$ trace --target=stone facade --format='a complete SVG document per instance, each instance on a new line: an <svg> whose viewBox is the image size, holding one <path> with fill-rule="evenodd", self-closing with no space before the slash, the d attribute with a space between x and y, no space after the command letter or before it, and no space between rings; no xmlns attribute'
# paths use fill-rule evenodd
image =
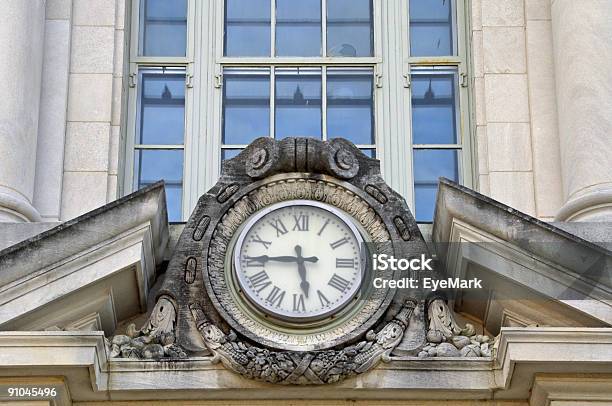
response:
<svg viewBox="0 0 612 406"><path fill-rule="evenodd" d="M474 169L479 191L542 220L604 220L610 218L610 142L610 78L612 6L607 0L587 0L579 6L570 0L472 0L464 2L469 10L470 71L475 159ZM127 87L125 78L126 8L125 0L39 0L37 8L19 9L21 2L12 0L3 4L6 25L0 37L2 59L13 61L2 66L2 81L14 84L3 104L2 152L11 154L1 158L0 182L3 219L13 221L61 221L70 219L117 198L123 150L120 125L126 121L122 100ZM32 98L20 106L16 94L25 94ZM11 125L21 129L23 136L11 131ZM29 54L17 53L16 49L28 49ZM28 31L18 31L27 24Z"/></svg>
<svg viewBox="0 0 612 406"><path fill-rule="evenodd" d="M129 69L125 59L130 42L129 11L133 0L1 0L0 5L0 80L5 86L0 102L0 405L6 388L16 384L57 388L55 399L7 404L66 405L230 405L246 399L251 404L318 405L567 406L612 404L611 235L612 219L612 0L461 0L469 17L464 28L469 41L468 79L475 192L447 181L441 181L434 225L420 227L428 243L488 243L487 249L457 250L440 248L448 275L477 275L501 281L486 299L465 295L437 313L424 306L409 307L423 333L439 319L452 320L444 347L453 351L448 359L433 340L415 354L408 339L393 335L392 346L382 339L374 361L367 363L367 373L353 374L341 382L316 387L277 386L245 379L231 372L232 362L218 363L220 357L231 358L235 335L214 330L201 309L195 309L199 324L189 331L188 340L211 339L199 354L175 362L146 356L131 344L143 338L165 280L164 273L184 230L193 237L192 224L169 226L162 184L156 184L132 194L123 188ZM458 337L476 347L482 356L466 357L449 342ZM601 259L604 272L585 279L582 259ZM381 15L393 15L399 8L399 1L374 0ZM389 328L404 332L405 320L390 317L375 333L382 336ZM508 290L535 295L521 301L507 298ZM396 102L403 98L397 89L383 89ZM412 220L408 234L421 234ZM396 82L383 79L378 85L384 87ZM316 172L318 176L341 176L336 173ZM402 173L391 173L386 179L403 177ZM399 55L382 55L393 62ZM190 269L181 262L177 272ZM400 73L387 67L383 74ZM554 250L548 244L571 248ZM388 126L399 133L398 123ZM158 347L169 343L159 338ZM182 306L183 313L195 310Z"/></svg>

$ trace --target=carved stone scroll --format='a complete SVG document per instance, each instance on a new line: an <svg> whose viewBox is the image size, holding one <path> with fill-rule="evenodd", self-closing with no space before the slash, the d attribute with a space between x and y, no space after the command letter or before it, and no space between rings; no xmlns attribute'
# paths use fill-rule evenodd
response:
<svg viewBox="0 0 612 406"><path fill-rule="evenodd" d="M234 332L226 334L209 320L200 306L194 303L189 306L193 317L206 345L213 354L215 362L220 362L227 368L245 377L266 382L282 384L322 384L338 382L348 377L363 373L375 367L380 361L387 362L392 351L399 344L408 325L409 319L417 304L413 301L406 301L398 314L377 333L369 330L364 340L340 350L329 350L302 352L288 351L274 351L251 345L247 342L240 340Z"/></svg>
<svg viewBox="0 0 612 406"><path fill-rule="evenodd" d="M475 333L474 325L467 323L465 328L461 328L456 321L453 313L444 300L440 299L435 299L430 302L428 309L429 329L427 335L428 344L422 349L418 356L422 358L433 357L491 357L493 342L488 336Z"/></svg>
<svg viewBox="0 0 612 406"><path fill-rule="evenodd" d="M186 352L179 346L175 344L175 335L176 309L174 304L170 298L162 296L158 300L148 320L141 330L136 330L135 325L131 323L127 329L126 335L117 335L111 338L107 344L109 353L111 358L157 359L166 357L171 358L183 358L187 357Z"/></svg>

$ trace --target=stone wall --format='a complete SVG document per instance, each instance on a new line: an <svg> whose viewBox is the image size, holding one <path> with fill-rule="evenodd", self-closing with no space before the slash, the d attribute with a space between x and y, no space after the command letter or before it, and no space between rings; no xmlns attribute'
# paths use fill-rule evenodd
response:
<svg viewBox="0 0 612 406"><path fill-rule="evenodd" d="M455 400L408 401L404 400L380 400L376 401L368 400L348 400L344 401L324 400L288 400L267 400L263 401L249 400L248 404L251 406L270 406L274 405L283 406L528 406L528 402L518 401L489 401L485 400L479 401ZM193 400L191 401L131 401L121 402L117 401L113 402L78 402L72 404L75 406L133 406L137 405L158 406L233 406L244 405L244 401L219 401Z"/></svg>
<svg viewBox="0 0 612 406"><path fill-rule="evenodd" d="M41 105L41 120L47 124L40 126L36 176L35 204L44 219L49 221L71 219L117 198L117 183L122 93L125 5L125 0L47 0L46 5L46 22L45 55L43 70L43 93Z"/></svg>
<svg viewBox="0 0 612 406"><path fill-rule="evenodd" d="M463 0L470 11L469 21L473 122L475 129L478 188L481 192L540 219L608 221L612 212L612 145L608 137L612 124L609 113L612 73L609 62L612 52L612 2L605 0L585 0L580 7L570 0ZM126 0L48 0L39 4L45 6L44 37L30 29L28 36L13 28L16 40L8 34L3 34L8 45L0 50L14 57L16 72L20 60L10 44L25 50L22 39L36 45L42 37L42 69L35 71L36 63L25 63L34 70L26 81L7 71L5 80L23 84L11 94L23 92L31 96L31 109L21 113L38 117L39 123L11 112L12 120L23 123L28 138L6 137L0 144L0 151L14 151L18 141L23 149L0 162L0 210L4 209L5 221L66 221L116 198L121 158L122 87L126 86L124 75ZM7 113L21 107L9 96ZM2 6L9 12L20 2L8 1ZM39 115L33 110L40 98ZM579 58L582 49L589 60Z"/></svg>
<svg viewBox="0 0 612 406"><path fill-rule="evenodd" d="M471 4L472 20L472 59L480 191L515 208L545 220L552 220L562 204L562 191L552 43L550 0L473 0Z"/></svg>

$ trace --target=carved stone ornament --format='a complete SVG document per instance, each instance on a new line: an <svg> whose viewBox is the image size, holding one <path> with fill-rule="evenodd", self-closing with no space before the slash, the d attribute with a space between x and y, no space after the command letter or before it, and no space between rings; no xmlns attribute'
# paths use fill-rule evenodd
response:
<svg viewBox="0 0 612 406"><path fill-rule="evenodd" d="M365 372L375 367L380 361L387 362L392 351L400 343L416 303L408 300L401 309L399 313L378 332L368 331L363 340L338 350L328 350L303 352L287 351L274 351L253 345L239 339L233 331L226 334L208 320L203 310L196 304L191 304L191 311L206 344L214 354L215 362L220 362L227 368L236 372L245 377L270 383L291 384L324 384L338 382L350 376Z"/></svg>
<svg viewBox="0 0 612 406"><path fill-rule="evenodd" d="M320 384L336 382L350 376L368 371L381 361L388 360L393 350L404 341L403 354L431 356L429 349L460 340L464 331L457 326L444 301L432 300L427 314L422 310L429 301L426 293L417 289L362 289L348 310L329 316L318 324L280 325L264 313L250 310L234 279L233 257L234 247L243 227L255 216L271 206L282 202L311 201L344 213L376 252L389 254L399 258L411 258L429 252L419 229L404 200L385 183L380 174L379 161L369 158L347 140L337 139L327 142L304 138L289 138L279 141L269 138L261 138L256 140L235 158L223 162L221 177L216 185L200 198L176 245L149 321L140 331L130 326L127 335L115 336L108 345L113 357L150 358L175 358L211 355L229 369L252 379L281 384ZM376 272L375 277L400 278L399 271ZM467 335L466 356L473 355L474 335ZM480 346L480 355L487 354ZM429 334L424 328L429 323Z"/></svg>
<svg viewBox="0 0 612 406"><path fill-rule="evenodd" d="M442 299L436 299L429 302L428 311L429 328L427 334L427 339L428 343L417 356L422 358L433 357L491 357L493 348L495 343L486 335L476 334L474 326L470 323L466 323L465 327L461 328L455 320L453 312L449 308L446 302Z"/></svg>

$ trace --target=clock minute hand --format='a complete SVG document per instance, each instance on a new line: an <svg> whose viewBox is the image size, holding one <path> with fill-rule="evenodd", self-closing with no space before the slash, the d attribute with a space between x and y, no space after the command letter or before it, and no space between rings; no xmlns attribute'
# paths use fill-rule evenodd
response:
<svg viewBox="0 0 612 406"><path fill-rule="evenodd" d="M306 272L305 261L312 262L317 262L319 258L315 257L310 257L306 258L302 257L302 249L300 245L296 245L295 248L298 260L297 265L298 263L298 273L301 280L300 287L304 293L307 299L310 285L306 278Z"/></svg>

